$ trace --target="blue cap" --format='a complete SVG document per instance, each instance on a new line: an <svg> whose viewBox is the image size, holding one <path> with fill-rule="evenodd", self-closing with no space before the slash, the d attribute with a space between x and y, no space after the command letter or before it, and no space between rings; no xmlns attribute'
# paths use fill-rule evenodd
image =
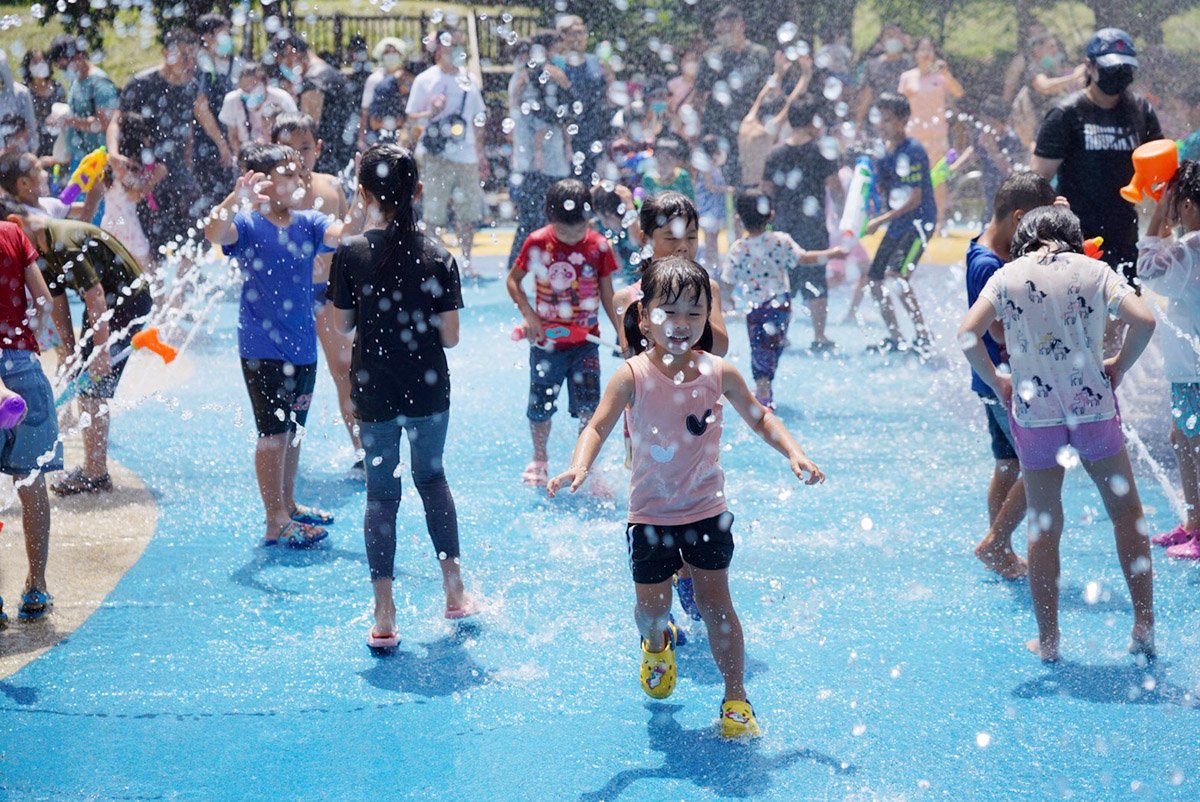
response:
<svg viewBox="0 0 1200 802"><path fill-rule="evenodd" d="M1089 60L1094 62L1101 68L1126 65L1137 67L1138 65L1136 49L1132 39L1125 31L1115 28L1104 28L1094 33L1087 45L1086 53Z"/></svg>

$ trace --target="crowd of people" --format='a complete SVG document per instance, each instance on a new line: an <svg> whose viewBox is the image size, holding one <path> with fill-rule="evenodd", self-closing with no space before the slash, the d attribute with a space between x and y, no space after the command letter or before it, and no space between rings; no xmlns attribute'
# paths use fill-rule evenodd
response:
<svg viewBox="0 0 1200 802"><path fill-rule="evenodd" d="M851 303L871 293L888 333L871 351L928 357L932 343L910 276L947 217L947 177L975 162L982 176L989 223L967 252L968 314L960 333L987 416L996 470L988 490L989 532L975 550L985 567L1013 580L1029 573L1040 636L1030 646L1045 660L1058 659L1057 584L1064 446L1076 449L1105 500L1135 606L1131 651L1154 655L1151 554L1113 390L1150 341L1156 318L1139 296L1144 280L1167 297L1174 433L1188 517L1156 541L1176 557L1200 558L1200 352L1195 347L1200 257L1200 134L1178 126L1183 163L1140 241L1136 210L1118 194L1132 176L1132 150L1165 134L1156 107L1131 88L1140 67L1133 39L1115 28L1097 30L1076 67L1053 36L1040 29L1008 72L1002 94L972 99L928 38L915 41L888 25L861 65L837 37L815 49L781 32L776 52L750 41L739 9L727 6L713 17L712 47L681 48L672 72L623 80L575 15L514 45L503 131L510 137L509 190L516 226L506 281L529 343L531 459L520 478L532 487L579 489L617 421L622 420L631 483L627 534L642 645L641 686L653 698L671 694L682 631L669 611L676 591L686 615L709 626L712 653L723 675L722 734L739 738L759 731L744 685L742 630L727 587L733 542L719 455L724 400L811 485L824 477L775 413L774 377L799 297L813 328L810 353L828 355L828 290L842 263L856 258L862 272ZM365 541L376 605L368 645L393 650L399 639L393 590L402 434L444 582L447 619L467 618L480 608L462 584L457 513L443 463L451 397L445 350L458 344L462 278L474 276L472 237L485 216L488 110L459 29L437 28L416 48L399 39L355 40L344 72L284 30L257 63L236 56L230 20L212 14L163 35L162 63L117 88L75 37L23 54L19 84L0 61L0 293L0 396L23 398L27 416L6 432L0 469L16 478L31 563L18 616L37 621L53 607L45 577L50 529L49 490L61 495L107 492L107 409L126 364L118 359L173 284L162 266L200 235L242 272L237 342L258 436L253 464L264 511L262 547L311 548L327 538L333 515L295 499L303 432L323 352L366 486ZM53 391L35 355L53 346L87 416L84 462L48 488L44 474L64 468ZM564 382L580 439L568 467L552 476L548 434ZM77 165L104 146L107 174L71 204L55 196ZM736 309L748 327L752 389L729 360L726 314ZM627 360L601 391L601 311ZM1029 564L1012 550L1012 534L1029 511ZM78 336L69 317L68 286L84 301ZM1084 238L1103 237L1103 263L1084 254ZM898 295L914 333L906 338L892 302ZM861 167L872 178L857 197L850 179ZM453 233L462 258L447 251L442 235ZM861 239L880 233L869 260ZM973 117L955 110L974 100Z"/></svg>

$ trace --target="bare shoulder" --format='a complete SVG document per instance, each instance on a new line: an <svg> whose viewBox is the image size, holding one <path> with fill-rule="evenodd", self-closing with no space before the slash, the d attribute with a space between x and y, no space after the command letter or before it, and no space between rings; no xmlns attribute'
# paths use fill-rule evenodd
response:
<svg viewBox="0 0 1200 802"><path fill-rule="evenodd" d="M328 214L337 214L345 202L345 198L339 180L334 176L327 174L313 172L312 177L312 209Z"/></svg>

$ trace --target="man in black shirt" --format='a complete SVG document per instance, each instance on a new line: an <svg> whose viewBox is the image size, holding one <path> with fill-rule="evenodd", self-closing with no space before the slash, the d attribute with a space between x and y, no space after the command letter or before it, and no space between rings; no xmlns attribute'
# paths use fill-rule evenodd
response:
<svg viewBox="0 0 1200 802"><path fill-rule="evenodd" d="M703 109L702 134L715 134L728 144L728 155L724 170L727 181L734 186L741 185L742 173L739 158L737 134L741 123L753 104L754 99L772 72L772 54L765 47L746 40L745 23L740 10L734 6L727 6L718 12L714 22L714 36L718 45L705 53L695 87L693 106Z"/></svg>
<svg viewBox="0 0 1200 802"><path fill-rule="evenodd" d="M1138 65L1134 43L1127 33L1111 27L1096 32L1087 45L1087 88L1071 95L1048 112L1039 131L1031 168L1048 180L1058 177L1058 193L1066 198L1080 219L1085 237L1103 236L1104 260L1132 281L1136 275L1137 216L1133 206L1120 197L1119 190L1128 183L1133 174L1132 151L1142 143L1163 138L1155 111L1146 100L1128 90Z"/></svg>
<svg viewBox="0 0 1200 802"><path fill-rule="evenodd" d="M318 128L318 139L325 143L315 168L319 172L335 174L343 170L353 158L357 136L357 115L360 95L356 98L348 91L345 77L335 68L312 52L303 38L296 33L273 40L271 48L282 76L290 85L289 89L296 98L300 110L313 118Z"/></svg>

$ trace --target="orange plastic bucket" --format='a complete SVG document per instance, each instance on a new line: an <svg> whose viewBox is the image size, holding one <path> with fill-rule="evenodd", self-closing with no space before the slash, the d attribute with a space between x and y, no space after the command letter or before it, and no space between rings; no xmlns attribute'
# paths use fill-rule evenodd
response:
<svg viewBox="0 0 1200 802"><path fill-rule="evenodd" d="M1171 180L1177 172L1179 164L1178 150L1175 141L1164 139L1146 143L1136 148L1132 155L1134 174L1129 185L1120 190L1121 197L1132 203L1139 203L1145 194L1157 201L1161 198L1167 182Z"/></svg>

